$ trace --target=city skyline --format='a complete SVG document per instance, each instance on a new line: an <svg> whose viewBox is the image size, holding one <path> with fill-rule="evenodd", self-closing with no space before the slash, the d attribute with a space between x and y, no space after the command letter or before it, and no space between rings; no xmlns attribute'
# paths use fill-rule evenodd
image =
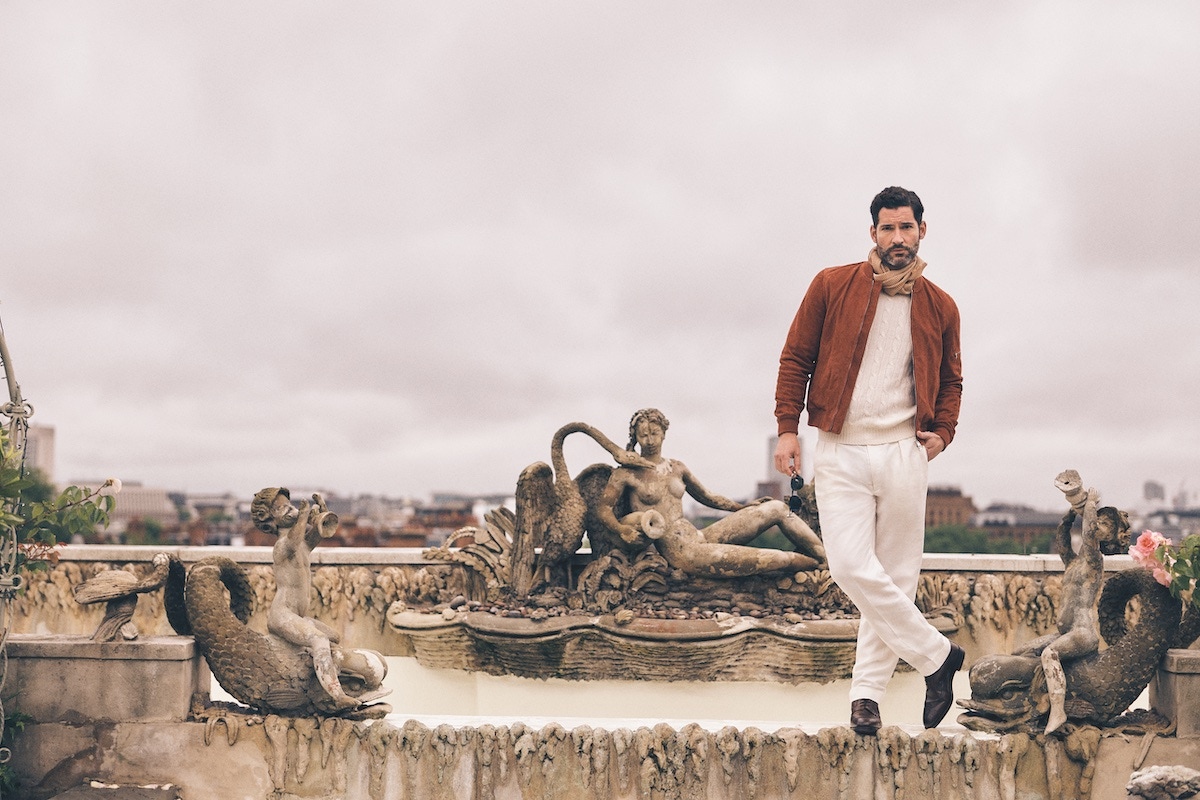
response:
<svg viewBox="0 0 1200 800"><path fill-rule="evenodd" d="M871 0L837 5L689 3L530 4L357 2L351 15L336 6L214 2L186 8L48 1L0 6L0 196L3 323L17 377L39 423L57 427L60 475L138 480L199 492L304 484L382 494L508 491L525 465L549 459L550 436L565 422L588 421L622 444L632 411L655 405L672 420L664 452L687 463L710 490L736 496L762 479L762 442L775 431L773 391L779 351L796 306L816 270L867 256L870 197L889 183L916 189L926 204L925 275L955 297L963 316L964 398L957 440L930 465L931 483L959 485L983 503L1016 499L1042 509L1060 504L1053 476L1073 467L1113 505L1135 506L1147 479L1193 495L1200 486L1200 419L1186 401L1200 395L1200 348L1195 347L1200 224L1192 210L1200 129L1200 5L1177 0L1141 7L1109 1L897 9ZM606 455L573 436L566 455L573 473Z"/></svg>
<svg viewBox="0 0 1200 800"><path fill-rule="evenodd" d="M351 498L376 497L390 500L438 503L438 496L455 496L474 499L489 498L498 503L505 497L510 499L514 496L515 486L507 490L493 491L464 491L449 487L436 488L423 493L357 491L353 489L334 489L303 480L290 486L297 496L316 491L332 497ZM53 464L55 445L54 427L34 423L29 429L27 463L61 488L67 485L98 486L111 476L85 476L65 477L57 474ZM1197 509L1196 494L1181 487L1174 493L1160 482L1148 480L1143 482L1143 492L1135 503L1121 506L1130 511L1145 511L1167 509ZM1055 512L1057 507L1038 508L1018 498L994 498L984 503L977 503L970 489L956 484L929 484L930 492L954 491L971 500L978 512L993 507L1025 507L1036 510ZM175 487L158 485L138 478L118 479L126 486L173 492L178 491L190 496L231 496L247 501L257 488L240 494L233 487L189 492ZM775 482L777 493L786 493L786 479L768 470L752 491L729 493L734 499L747 500L757 497L765 484ZM777 437L769 437L767 450L772 452Z"/></svg>

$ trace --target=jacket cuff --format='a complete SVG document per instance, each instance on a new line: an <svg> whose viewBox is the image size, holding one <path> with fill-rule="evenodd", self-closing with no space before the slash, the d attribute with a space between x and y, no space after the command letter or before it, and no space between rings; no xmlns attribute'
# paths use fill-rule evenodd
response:
<svg viewBox="0 0 1200 800"><path fill-rule="evenodd" d="M953 439L953 431L944 427L936 427L930 432L937 434L942 440L944 444L944 449L949 447L950 444Z"/></svg>

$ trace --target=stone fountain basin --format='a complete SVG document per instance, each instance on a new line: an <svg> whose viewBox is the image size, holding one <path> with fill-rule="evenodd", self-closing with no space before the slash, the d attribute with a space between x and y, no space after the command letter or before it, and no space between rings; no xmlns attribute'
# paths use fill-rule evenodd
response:
<svg viewBox="0 0 1200 800"><path fill-rule="evenodd" d="M498 675L576 680L733 681L771 681L789 683L826 683L848 675L853 665L857 619L819 619L791 622L780 619L729 615L711 619L664 619L640 617L620 623L615 615L550 616L539 620L468 611L450 615L405 609L388 614L390 628L406 640L419 664L433 668L477 671ZM943 616L930 616L931 621L948 636L958 630L951 620Z"/></svg>

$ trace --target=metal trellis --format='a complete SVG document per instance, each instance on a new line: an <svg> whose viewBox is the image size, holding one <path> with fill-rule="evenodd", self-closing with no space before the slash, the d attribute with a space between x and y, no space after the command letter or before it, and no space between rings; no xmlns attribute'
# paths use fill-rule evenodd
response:
<svg viewBox="0 0 1200 800"><path fill-rule="evenodd" d="M5 715L3 701L3 692L7 671L7 642L10 626L10 603L23 582L17 571L18 544L16 527L4 523L0 528L0 743L5 730ZM29 418L33 412L32 406L23 399L19 385L16 380L4 334L2 321L0 324L0 361L3 365L8 391L9 401L0 406L0 414L7 418L5 425L7 431L9 447L19 454L22 476L25 468L25 449ZM12 755L8 748L0 746L0 764L7 763ZM20 497L6 501L12 505L11 510L19 514Z"/></svg>

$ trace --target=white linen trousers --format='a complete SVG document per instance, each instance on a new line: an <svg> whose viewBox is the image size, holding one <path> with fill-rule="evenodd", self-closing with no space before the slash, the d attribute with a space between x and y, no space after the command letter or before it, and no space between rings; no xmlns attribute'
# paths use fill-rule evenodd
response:
<svg viewBox="0 0 1200 800"><path fill-rule="evenodd" d="M950 642L920 612L914 603L923 555L928 465L927 453L915 436L887 444L857 445L841 443L820 435L814 458L814 487L831 577L859 608L860 622L849 698L881 701L900 658L925 677L937 671L949 656Z"/></svg>

